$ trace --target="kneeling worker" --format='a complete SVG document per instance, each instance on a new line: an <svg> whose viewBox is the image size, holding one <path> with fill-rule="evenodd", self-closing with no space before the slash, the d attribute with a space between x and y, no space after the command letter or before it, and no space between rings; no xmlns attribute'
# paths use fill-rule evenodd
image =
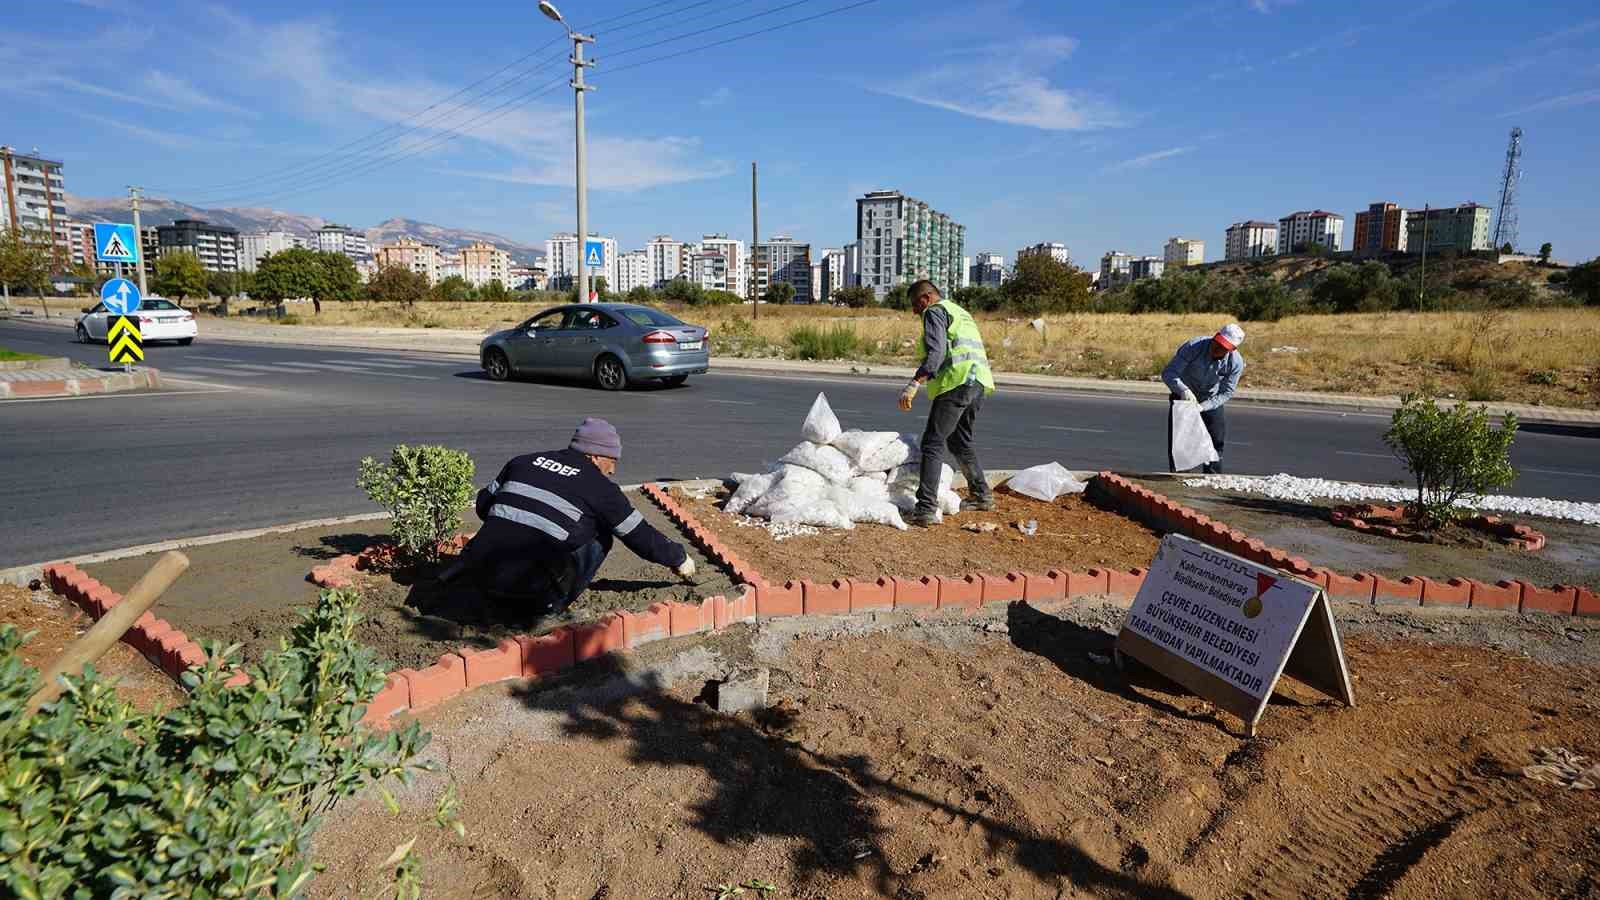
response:
<svg viewBox="0 0 1600 900"><path fill-rule="evenodd" d="M1171 392L1171 400L1198 401L1202 420L1218 457L1218 462L1205 464L1202 471L1208 474L1221 473L1226 427L1223 408L1235 393L1246 363L1237 349L1244 340L1244 333L1238 324L1229 323L1214 335L1195 337L1182 344L1163 371L1162 378ZM1169 414L1169 471L1176 470L1171 456L1171 418Z"/></svg>
<svg viewBox="0 0 1600 900"><path fill-rule="evenodd" d="M694 577L696 565L683 546L671 541L645 522L612 478L621 450L619 434L605 419L587 418L580 424L567 449L520 455L506 464L496 479L478 493L475 510L484 524L463 552L460 568L470 573L487 594L528 598L542 607L539 612L559 612L576 600L591 583L617 538L639 557L672 569L685 579Z"/></svg>

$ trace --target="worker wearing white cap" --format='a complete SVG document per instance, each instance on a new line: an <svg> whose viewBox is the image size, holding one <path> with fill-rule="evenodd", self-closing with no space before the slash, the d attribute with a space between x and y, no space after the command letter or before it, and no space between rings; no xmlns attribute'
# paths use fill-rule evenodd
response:
<svg viewBox="0 0 1600 900"><path fill-rule="evenodd" d="M1205 464L1202 471L1208 474L1221 473L1226 432L1224 406L1234 395L1246 364L1238 349L1246 337L1237 323L1229 323L1212 336L1200 336L1184 341L1163 371L1162 378L1171 391L1172 401L1185 400L1198 402L1202 419L1218 457L1218 462ZM1176 468L1170 457L1171 436L1169 432L1169 470Z"/></svg>

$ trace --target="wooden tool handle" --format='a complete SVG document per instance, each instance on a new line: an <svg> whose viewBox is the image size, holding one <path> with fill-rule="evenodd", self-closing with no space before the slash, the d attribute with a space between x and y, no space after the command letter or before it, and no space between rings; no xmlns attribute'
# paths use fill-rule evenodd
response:
<svg viewBox="0 0 1600 900"><path fill-rule="evenodd" d="M84 666L97 660L114 645L142 614L146 612L190 565L186 555L176 551L168 551L154 564L117 605L113 607L85 633L66 648L43 673L40 686L28 701L27 713L31 715L62 692L64 685L60 676L79 673Z"/></svg>

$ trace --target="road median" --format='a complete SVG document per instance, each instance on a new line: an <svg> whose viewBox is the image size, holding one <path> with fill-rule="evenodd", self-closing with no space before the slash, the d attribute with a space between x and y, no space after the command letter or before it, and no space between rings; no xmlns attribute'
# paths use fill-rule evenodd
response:
<svg viewBox="0 0 1600 900"><path fill-rule="evenodd" d="M65 358L36 361L39 365L0 368L0 400L23 399L44 399L161 388L161 380L159 370L141 367L126 371L104 371L71 367Z"/></svg>

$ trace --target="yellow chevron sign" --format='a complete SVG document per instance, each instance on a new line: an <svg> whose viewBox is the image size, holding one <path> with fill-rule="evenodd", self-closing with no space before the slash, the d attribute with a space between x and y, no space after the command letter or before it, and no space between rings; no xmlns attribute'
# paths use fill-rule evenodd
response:
<svg viewBox="0 0 1600 900"><path fill-rule="evenodd" d="M137 319L126 316L117 316L111 322L107 335L110 361L114 364L125 364L142 362L144 355L142 347L142 336L138 328Z"/></svg>

